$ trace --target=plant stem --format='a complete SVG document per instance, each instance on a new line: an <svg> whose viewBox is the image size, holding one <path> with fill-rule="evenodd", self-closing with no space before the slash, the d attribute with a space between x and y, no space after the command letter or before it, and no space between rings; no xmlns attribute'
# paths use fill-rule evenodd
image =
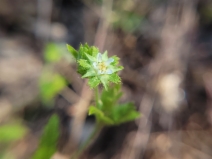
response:
<svg viewBox="0 0 212 159"><path fill-rule="evenodd" d="M96 98L95 96L96 100L96 107L98 105L99 99L99 89L98 85L95 89L95 94Z"/></svg>
<svg viewBox="0 0 212 159"><path fill-rule="evenodd" d="M78 152L71 158L74 159L78 159L83 152L84 151L91 145L92 141L94 141L98 134L99 134L103 127L102 124L98 123L97 124L96 122L95 127L93 131L88 138L80 148Z"/></svg>

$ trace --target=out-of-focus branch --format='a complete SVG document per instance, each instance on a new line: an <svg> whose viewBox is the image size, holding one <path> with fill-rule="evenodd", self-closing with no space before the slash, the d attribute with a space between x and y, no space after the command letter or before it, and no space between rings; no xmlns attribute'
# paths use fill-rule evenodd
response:
<svg viewBox="0 0 212 159"><path fill-rule="evenodd" d="M50 32L49 28L50 28L52 9L52 0L44 0L46 1L41 0L37 0L37 9L38 15L36 24L35 33L36 37L40 38L45 41L47 41L49 38Z"/></svg>

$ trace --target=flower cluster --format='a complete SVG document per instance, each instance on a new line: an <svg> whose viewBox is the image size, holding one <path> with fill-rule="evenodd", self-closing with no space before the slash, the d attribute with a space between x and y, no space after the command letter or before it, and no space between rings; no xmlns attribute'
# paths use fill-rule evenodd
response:
<svg viewBox="0 0 212 159"><path fill-rule="evenodd" d="M118 66L119 62L119 57L115 56L108 58L107 51L105 51L102 55L97 48L93 46L91 47L86 44L80 46L79 51L74 50L71 46L67 45L69 50L73 54L77 61L78 65L78 71L82 76L82 78L88 78L88 83L91 88L95 88L96 87L100 84L102 83L106 90L110 82L115 83L119 83L121 82L120 78L117 73L119 71L123 69L123 67L122 66Z"/></svg>

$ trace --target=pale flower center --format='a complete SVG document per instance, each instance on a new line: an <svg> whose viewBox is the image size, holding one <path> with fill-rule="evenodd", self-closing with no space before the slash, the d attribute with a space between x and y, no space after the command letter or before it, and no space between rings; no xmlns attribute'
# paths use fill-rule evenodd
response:
<svg viewBox="0 0 212 159"><path fill-rule="evenodd" d="M103 62L99 62L98 65L98 69L103 72L105 72L107 69L107 67L105 63Z"/></svg>

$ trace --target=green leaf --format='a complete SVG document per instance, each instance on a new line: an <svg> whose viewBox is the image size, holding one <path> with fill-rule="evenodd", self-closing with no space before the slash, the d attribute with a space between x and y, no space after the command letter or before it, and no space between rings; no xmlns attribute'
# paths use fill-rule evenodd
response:
<svg viewBox="0 0 212 159"><path fill-rule="evenodd" d="M121 78L115 73L111 74L109 77L109 81L110 81L117 84L121 82Z"/></svg>
<svg viewBox="0 0 212 159"><path fill-rule="evenodd" d="M58 74L56 74L49 72L43 72L43 74L41 76L39 86L40 86L40 90L42 101L46 104L50 103L53 98L62 90L66 87L66 81L63 77Z"/></svg>
<svg viewBox="0 0 212 159"><path fill-rule="evenodd" d="M90 78L88 81L88 85L92 88L93 88L97 87L100 83L101 81L98 79L100 78L94 77Z"/></svg>
<svg viewBox="0 0 212 159"><path fill-rule="evenodd" d="M88 69L83 67L78 67L77 70L77 72L81 75L87 74L86 73Z"/></svg>
<svg viewBox="0 0 212 159"><path fill-rule="evenodd" d="M40 143L37 150L36 151L32 158L33 159L50 159L52 155L56 152L57 148L57 143L59 135L59 120L58 116L54 114L55 115L52 115L44 129L43 134L41 138Z"/></svg>
<svg viewBox="0 0 212 159"><path fill-rule="evenodd" d="M94 115L96 117L97 121L102 123L106 125L113 125L113 119L112 121L109 117L105 116L104 112L103 112L99 109L93 106L90 106L89 109L89 115Z"/></svg>
<svg viewBox="0 0 212 159"><path fill-rule="evenodd" d="M68 45L66 45L68 50L75 58L76 60L78 56L78 52L71 46L67 44Z"/></svg>
<svg viewBox="0 0 212 159"><path fill-rule="evenodd" d="M104 89L103 89L99 102L97 103L97 107L95 107L91 106L89 109L89 115L95 115L96 118L98 122L101 122L107 125L117 125L134 120L139 117L140 117L140 112L139 112L135 110L135 106L131 103L128 103L117 105L118 101L122 95L121 89L121 85L119 84L117 84L113 86L108 88L108 90Z"/></svg>
<svg viewBox="0 0 212 159"><path fill-rule="evenodd" d="M112 118L115 123L115 124L119 124L127 122L132 121L140 117L140 113L139 112L135 110L135 106L131 103L125 103L127 104L122 104L115 107L114 108L112 114Z"/></svg>
<svg viewBox="0 0 212 159"><path fill-rule="evenodd" d="M79 65L86 69L89 69L91 66L88 62L87 60L81 59L77 61Z"/></svg>
<svg viewBox="0 0 212 159"><path fill-rule="evenodd" d="M3 143L15 141L22 138L26 133L26 128L22 125L20 123L14 122L16 123L8 123L4 125L1 125L0 128L0 140L1 144L3 141Z"/></svg>
<svg viewBox="0 0 212 159"><path fill-rule="evenodd" d="M119 84L115 85L111 87L110 86L108 90L103 89L105 90L102 91L101 98L102 104L99 108L107 114L110 114L111 113L114 106L115 106L122 95L122 92L120 91L121 85L117 85Z"/></svg>

